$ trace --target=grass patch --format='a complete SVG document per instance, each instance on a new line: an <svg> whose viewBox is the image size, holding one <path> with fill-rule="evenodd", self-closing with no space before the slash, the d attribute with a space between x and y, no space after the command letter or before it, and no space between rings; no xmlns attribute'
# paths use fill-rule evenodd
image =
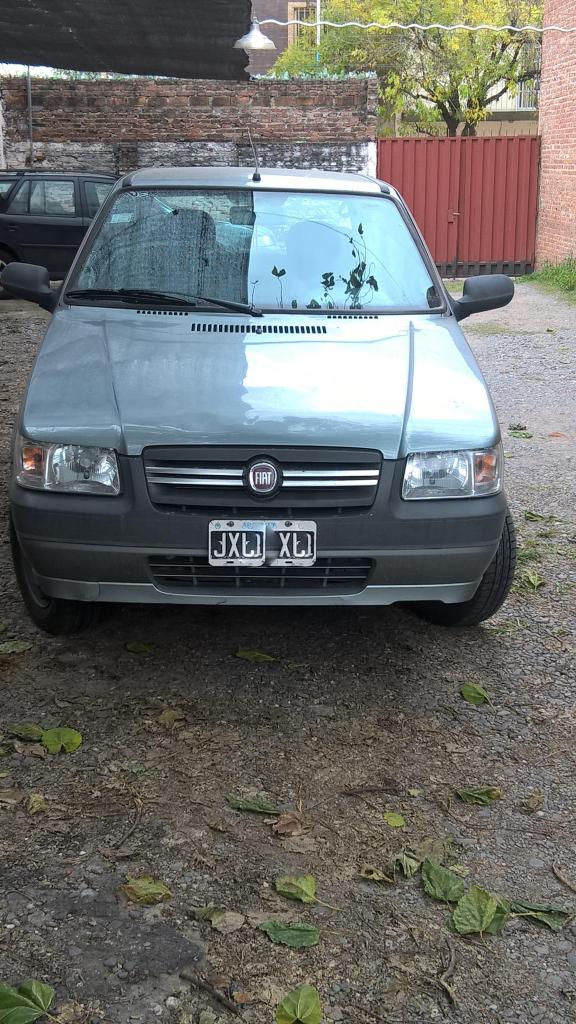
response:
<svg viewBox="0 0 576 1024"><path fill-rule="evenodd" d="M520 279L525 282L537 284L547 290L559 292L572 301L576 302L576 255L556 264L545 264L537 271Z"/></svg>

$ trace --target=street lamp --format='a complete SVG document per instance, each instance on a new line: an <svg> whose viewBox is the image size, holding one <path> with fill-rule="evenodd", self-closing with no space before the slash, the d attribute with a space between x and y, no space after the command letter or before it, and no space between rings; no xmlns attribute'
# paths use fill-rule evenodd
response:
<svg viewBox="0 0 576 1024"><path fill-rule="evenodd" d="M275 50L276 46L272 39L264 35L260 28L258 19L255 16L252 20L249 32L237 40L234 44L234 48L244 49L247 53L259 51Z"/></svg>

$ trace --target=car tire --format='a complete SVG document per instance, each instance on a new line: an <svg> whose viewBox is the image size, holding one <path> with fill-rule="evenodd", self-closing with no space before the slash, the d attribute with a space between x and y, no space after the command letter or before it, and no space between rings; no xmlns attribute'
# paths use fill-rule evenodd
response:
<svg viewBox="0 0 576 1024"><path fill-rule="evenodd" d="M10 251L0 247L0 274L8 264L15 261L15 258ZM7 299L11 298L10 294L5 289L0 286L0 299Z"/></svg>
<svg viewBox="0 0 576 1024"><path fill-rule="evenodd" d="M102 606L96 603L52 598L44 594L35 581L33 571L19 543L12 521L10 521L10 540L15 573L22 598L31 620L43 631L52 635L70 635L84 631L96 625L101 615Z"/></svg>
<svg viewBox="0 0 576 1024"><path fill-rule="evenodd" d="M447 626L474 626L491 617L503 604L511 588L514 576L517 549L516 534L512 518L508 510L502 534L496 554L483 576L475 594L468 602L449 604L438 602L424 602L413 606L417 614L431 623Z"/></svg>

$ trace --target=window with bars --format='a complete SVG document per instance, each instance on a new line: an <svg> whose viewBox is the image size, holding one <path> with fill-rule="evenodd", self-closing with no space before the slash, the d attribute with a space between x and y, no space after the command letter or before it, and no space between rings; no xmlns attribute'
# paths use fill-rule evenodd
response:
<svg viewBox="0 0 576 1024"><path fill-rule="evenodd" d="M307 23L315 20L316 8L315 3L303 2L288 2L288 21L295 21L298 23L288 25L288 42L290 46L293 43L310 27Z"/></svg>

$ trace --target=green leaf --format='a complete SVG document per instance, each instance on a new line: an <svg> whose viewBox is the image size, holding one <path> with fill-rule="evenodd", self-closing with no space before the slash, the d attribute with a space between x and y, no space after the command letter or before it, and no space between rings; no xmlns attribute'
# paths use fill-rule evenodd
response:
<svg viewBox="0 0 576 1024"><path fill-rule="evenodd" d="M394 812L388 811L383 814L384 821L392 828L401 828L405 827L406 823L404 818L401 814Z"/></svg>
<svg viewBox="0 0 576 1024"><path fill-rule="evenodd" d="M0 758L11 756L14 752L14 745L11 743L6 743L4 744L0 744Z"/></svg>
<svg viewBox="0 0 576 1024"><path fill-rule="evenodd" d="M512 437L519 439L533 439L533 434L526 430L510 430L509 432Z"/></svg>
<svg viewBox="0 0 576 1024"><path fill-rule="evenodd" d="M276 879L275 884L276 891L287 898L300 901L304 903L312 903L316 902L316 881L314 875L306 875L302 876L282 876Z"/></svg>
<svg viewBox="0 0 576 1024"><path fill-rule="evenodd" d="M10 736L23 740L31 740L36 741L42 739L44 731L40 726L30 722L24 722L6 726L6 733Z"/></svg>
<svg viewBox="0 0 576 1024"><path fill-rule="evenodd" d="M276 658L259 650L240 647L235 653L235 656L241 659L256 663L271 662L276 661Z"/></svg>
<svg viewBox="0 0 576 1024"><path fill-rule="evenodd" d="M318 992L312 986L303 985L288 994L277 1007L276 1014L276 1024L321 1024L323 1014Z"/></svg>
<svg viewBox="0 0 576 1024"><path fill-rule="evenodd" d="M142 905L152 905L165 902L171 898L172 894L168 887L161 881L146 875L135 878L129 876L126 884L122 885L120 889L130 901Z"/></svg>
<svg viewBox="0 0 576 1024"><path fill-rule="evenodd" d="M273 943L287 946L293 948L305 948L317 945L320 939L320 931L315 927L306 923L294 922L284 923L272 920L259 924L259 929L265 932Z"/></svg>
<svg viewBox="0 0 576 1024"><path fill-rule="evenodd" d="M377 281L373 275L370 275L367 279L366 284L371 287L372 287L373 290L377 292L379 290Z"/></svg>
<svg viewBox="0 0 576 1024"><path fill-rule="evenodd" d="M553 517L538 513L528 510L524 512L524 519L529 522L533 522L546 521L553 518Z"/></svg>
<svg viewBox="0 0 576 1024"><path fill-rule="evenodd" d="M55 993L51 987L40 982L31 980L27 980L17 988L0 983L0 1024L29 1024L45 1014L48 1010L53 1000Z"/></svg>
<svg viewBox="0 0 576 1024"><path fill-rule="evenodd" d="M358 226L358 233L359 235L363 235L364 231L363 230L363 226L361 222Z"/></svg>
<svg viewBox="0 0 576 1024"><path fill-rule="evenodd" d="M502 798L502 790L494 786L487 786L483 787L464 789L455 791L462 801L468 804L483 805L487 805L494 801L498 800Z"/></svg>
<svg viewBox="0 0 576 1024"><path fill-rule="evenodd" d="M408 789L408 793L412 798L416 798L420 796L422 794L422 790L419 788L413 787Z"/></svg>
<svg viewBox="0 0 576 1024"><path fill-rule="evenodd" d="M536 904L522 900L514 900L509 903L511 913L529 918L545 925L552 930L557 931L561 929L572 915L571 911L552 905L546 905Z"/></svg>
<svg viewBox="0 0 576 1024"><path fill-rule="evenodd" d="M394 884L394 879L377 868L371 865L365 864L360 867L359 874L363 879L379 883L385 882L390 884Z"/></svg>
<svg viewBox="0 0 576 1024"><path fill-rule="evenodd" d="M128 652L136 654L148 654L153 652L153 646L149 644L137 641L133 641L135 642L130 642L125 645L125 648Z"/></svg>
<svg viewBox="0 0 576 1024"><path fill-rule="evenodd" d="M82 735L74 729L64 727L60 728L49 729L43 732L41 742L49 753L56 754L62 751L71 753L78 749L82 743Z"/></svg>
<svg viewBox="0 0 576 1024"><path fill-rule="evenodd" d="M468 702L475 705L480 705L485 703L492 704L491 698L485 689L481 685L474 683L466 683L461 687L460 692L461 696Z"/></svg>
<svg viewBox="0 0 576 1024"><path fill-rule="evenodd" d="M248 796L244 797L233 794L229 794L226 798L230 806L236 810L262 814L280 814L279 808L263 795Z"/></svg>
<svg viewBox="0 0 576 1024"><path fill-rule="evenodd" d="M286 270L284 269L280 269L275 266L274 266L271 272L272 272L273 276L280 278L286 274Z"/></svg>
<svg viewBox="0 0 576 1024"><path fill-rule="evenodd" d="M424 888L427 894L434 898L448 902L458 902L464 894L464 886L462 880L449 869L434 861L426 860L422 867L422 879Z"/></svg>
<svg viewBox="0 0 576 1024"><path fill-rule="evenodd" d="M394 862L402 871L406 878L411 878L416 874L420 867L422 862L420 858L409 852L401 851L396 857Z"/></svg>
<svg viewBox="0 0 576 1024"><path fill-rule="evenodd" d="M29 650L34 646L31 642L17 640L5 641L0 643L0 654L22 653Z"/></svg>
<svg viewBox="0 0 576 1024"><path fill-rule="evenodd" d="M484 934L492 923L499 909L499 903L490 893L476 886L472 886L468 892L462 896L453 912L452 919L456 931L460 934Z"/></svg>
<svg viewBox="0 0 576 1024"><path fill-rule="evenodd" d="M546 580L536 570L528 569L523 575L525 583L528 589L537 590L544 586L546 584Z"/></svg>

